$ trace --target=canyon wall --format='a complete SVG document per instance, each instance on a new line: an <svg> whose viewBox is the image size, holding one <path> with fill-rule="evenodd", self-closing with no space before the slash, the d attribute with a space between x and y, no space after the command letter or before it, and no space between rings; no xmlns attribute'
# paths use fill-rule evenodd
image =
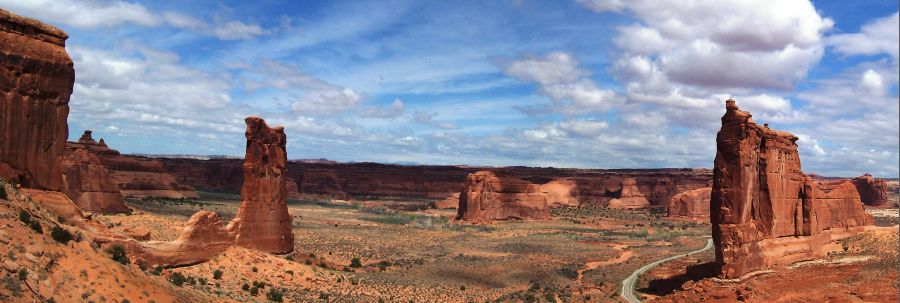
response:
<svg viewBox="0 0 900 303"><path fill-rule="evenodd" d="M872 176L866 173L865 175L854 178L853 182L856 187L861 199L864 204L872 206L881 207L891 206L896 207L895 205L891 205L889 196L889 192L887 182L882 179L876 179Z"/></svg>
<svg viewBox="0 0 900 303"><path fill-rule="evenodd" d="M0 178L15 180L24 186L53 190L62 190L62 173L59 157L63 155L68 134L67 119L69 109L68 104L74 82L74 71L73 64L65 49L66 33L54 27L29 18L18 16L0 8Z"/></svg>
<svg viewBox="0 0 900 303"><path fill-rule="evenodd" d="M865 213L855 188L848 181L839 184L821 183L802 173L796 142L798 138L792 134L757 125L748 112L741 111L734 100L728 100L718 136L710 207L713 238L716 245L716 266L721 276L731 278L774 265L823 256L827 251L830 240L851 233L853 227L871 224L872 220Z"/></svg>
<svg viewBox="0 0 900 303"><path fill-rule="evenodd" d="M465 187L460 195L456 219L476 223L483 223L497 220L520 219L550 219L550 207L546 195L539 190L539 186L518 178L507 176L499 176L492 172L486 171L481 171L467 175Z"/></svg>
<svg viewBox="0 0 900 303"><path fill-rule="evenodd" d="M708 216L710 213L710 202L712 187L703 187L705 188L696 189L683 192L673 196L670 200L667 208L668 216L673 217L699 217Z"/></svg>
<svg viewBox="0 0 900 303"><path fill-rule="evenodd" d="M74 203L84 210L102 213L125 213L130 211L116 185L112 180L106 168L95 154L84 149L77 149L69 152L62 158L61 166L63 171L64 191Z"/></svg>

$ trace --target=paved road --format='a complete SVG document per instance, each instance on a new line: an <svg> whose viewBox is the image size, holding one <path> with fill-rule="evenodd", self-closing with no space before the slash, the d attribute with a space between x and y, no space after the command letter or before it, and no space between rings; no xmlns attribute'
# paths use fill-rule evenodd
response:
<svg viewBox="0 0 900 303"><path fill-rule="evenodd" d="M635 283L636 283L638 276L655 267L663 263L679 258L702 252L714 248L713 239L708 239L707 245L704 248L687 253L665 258L646 265L638 269L622 282L622 287L620 295L627 301L631 303L641 303L642 301L637 298L634 294Z"/></svg>

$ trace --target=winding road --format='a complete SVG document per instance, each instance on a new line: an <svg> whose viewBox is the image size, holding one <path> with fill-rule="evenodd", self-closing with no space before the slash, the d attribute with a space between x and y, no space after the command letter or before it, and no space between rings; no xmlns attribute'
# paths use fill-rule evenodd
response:
<svg viewBox="0 0 900 303"><path fill-rule="evenodd" d="M633 272L631 275L622 282L622 287L620 295L628 302L633 303L643 302L634 295L634 290L637 279L640 275L657 266L663 263L676 259L699 253L712 249L714 246L712 239L708 239L707 245L700 249L691 252L670 257L653 262L642 267Z"/></svg>

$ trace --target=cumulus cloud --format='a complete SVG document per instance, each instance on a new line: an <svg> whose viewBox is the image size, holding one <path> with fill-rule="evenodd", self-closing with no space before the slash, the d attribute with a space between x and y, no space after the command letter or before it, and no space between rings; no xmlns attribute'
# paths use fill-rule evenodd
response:
<svg viewBox="0 0 900 303"><path fill-rule="evenodd" d="M836 51L847 55L867 55L888 54L896 61L900 52L899 44L900 46L900 18L897 11L888 17L880 18L863 25L860 32L856 33L839 34L828 36L827 41L828 45L832 46Z"/></svg>
<svg viewBox="0 0 900 303"><path fill-rule="evenodd" d="M292 110L301 115L331 115L346 112L358 108L364 96L350 88L332 84L301 71L295 66L272 60L262 60L258 66L248 71L249 75L245 76L244 83L245 89L253 91L265 88L275 88L279 90L278 94L290 99Z"/></svg>
<svg viewBox="0 0 900 303"><path fill-rule="evenodd" d="M561 112L567 114L580 114L592 112L605 112L620 104L622 100L613 90L599 88L593 81L588 78L589 72L578 67L578 61L570 54L563 52L553 52L541 57L526 58L512 62L505 67L504 71L507 75L523 81L539 83L539 92L551 98L554 104L537 108L531 107L522 107L525 112L550 111Z"/></svg>
<svg viewBox="0 0 900 303"><path fill-rule="evenodd" d="M391 119L396 118L404 114L405 110L405 107L401 99L395 99L389 106L385 107L370 107L364 110L362 114L363 117L385 119Z"/></svg>

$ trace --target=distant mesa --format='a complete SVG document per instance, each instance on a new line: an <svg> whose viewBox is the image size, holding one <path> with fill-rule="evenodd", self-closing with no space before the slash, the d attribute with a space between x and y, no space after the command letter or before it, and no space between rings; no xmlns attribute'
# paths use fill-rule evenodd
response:
<svg viewBox="0 0 900 303"><path fill-rule="evenodd" d="M710 187L705 187L679 193L671 198L667 207L667 213L669 217L707 217L710 213L710 203L712 188Z"/></svg>
<svg viewBox="0 0 900 303"><path fill-rule="evenodd" d="M638 188L636 180L631 178L622 180L620 188L615 193L615 197L609 201L608 207L616 209L631 209L646 208L650 206L650 204L645 195L641 193L640 189Z"/></svg>
<svg viewBox="0 0 900 303"><path fill-rule="evenodd" d="M109 173L96 154L85 149L76 149L62 157L61 165L63 170L64 192L83 210L102 213L123 213L130 212L117 186L113 181Z"/></svg>
<svg viewBox="0 0 900 303"><path fill-rule="evenodd" d="M860 196L852 182L845 180L819 182L802 173L796 142L799 138L792 134L757 125L749 112L741 111L734 100L727 100L721 128L717 136L717 151L714 167L710 210L713 237L716 247L716 267L721 277L733 278L771 266L824 256L840 245L830 245L831 241L853 235L861 231L861 226L874 224L872 220L864 211Z"/></svg>
<svg viewBox="0 0 900 303"><path fill-rule="evenodd" d="M877 179L869 174L865 174L865 175L854 178L853 182L856 187L862 201L866 205L878 207L897 207L897 203L891 203L889 194L888 183L883 179Z"/></svg>
<svg viewBox="0 0 900 303"><path fill-rule="evenodd" d="M482 223L496 220L523 219L550 219L550 207L544 194L540 192L538 186L531 183L514 177L498 176L489 171L481 171L467 175L465 188L460 194L458 210L456 219L476 223Z"/></svg>

